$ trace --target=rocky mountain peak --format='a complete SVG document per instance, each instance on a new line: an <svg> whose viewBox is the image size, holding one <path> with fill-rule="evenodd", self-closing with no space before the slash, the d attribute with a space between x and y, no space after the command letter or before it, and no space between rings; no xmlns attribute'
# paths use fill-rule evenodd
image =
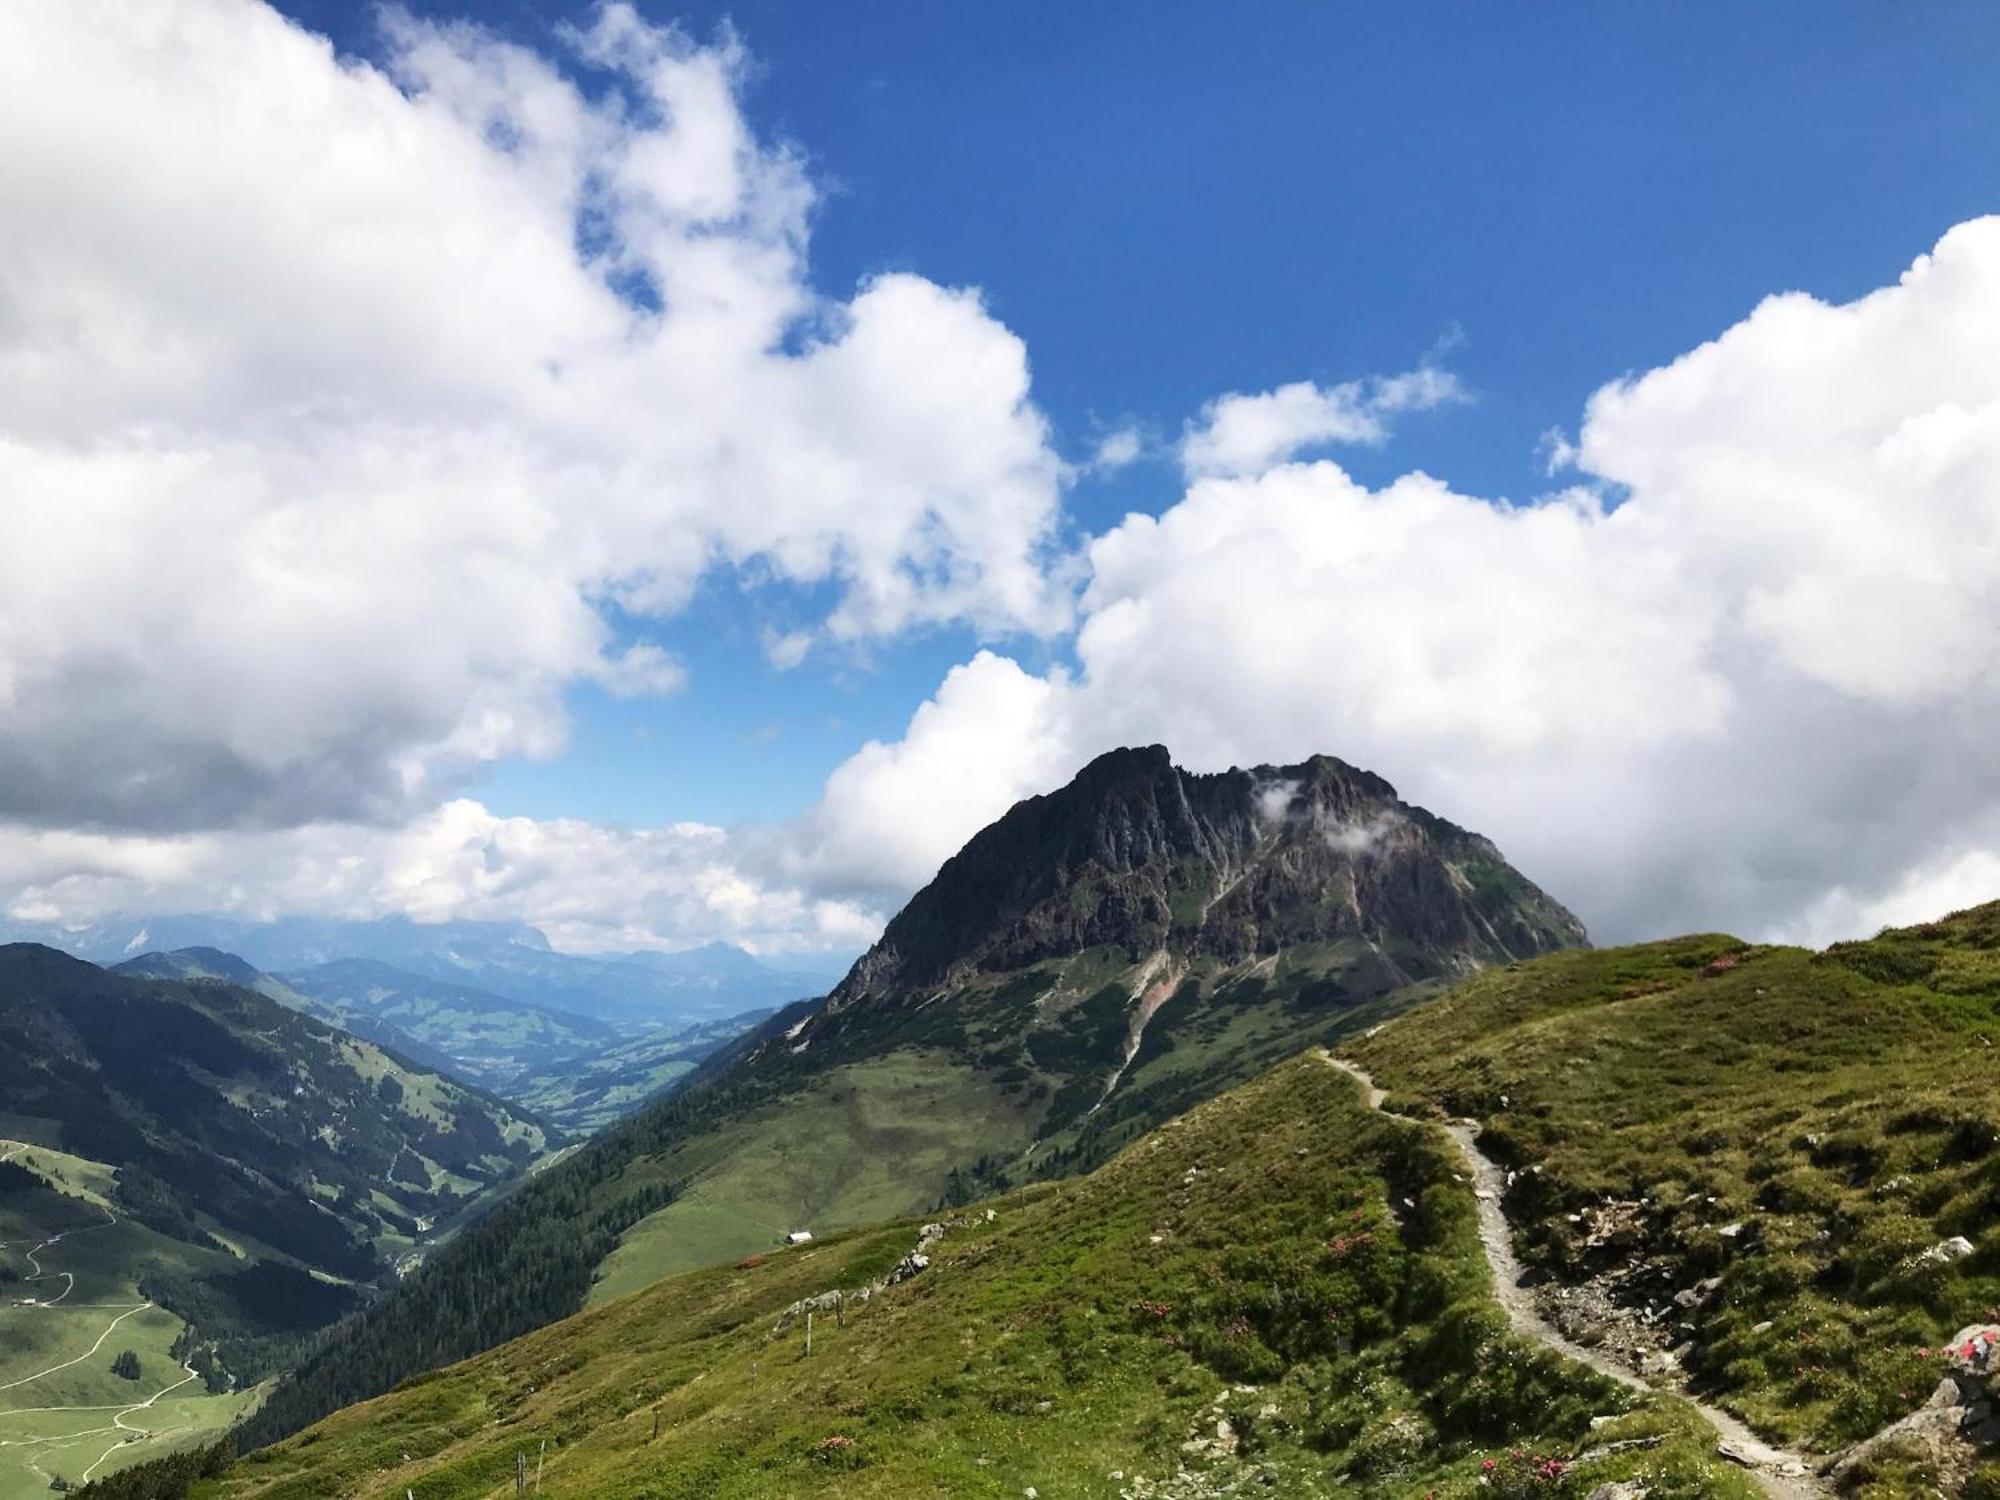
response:
<svg viewBox="0 0 2000 1500"><path fill-rule="evenodd" d="M1025 800L972 838L907 905L831 996L827 1010L916 1001L970 973L1006 971L1092 947L1241 959L1299 944L1353 939L1423 952L1427 963L1470 968L1584 942L1581 923L1512 868L1489 841L1402 801L1387 780L1324 754L1299 763L1198 774L1177 768L1165 746L1113 750L1088 763L1065 788Z"/></svg>

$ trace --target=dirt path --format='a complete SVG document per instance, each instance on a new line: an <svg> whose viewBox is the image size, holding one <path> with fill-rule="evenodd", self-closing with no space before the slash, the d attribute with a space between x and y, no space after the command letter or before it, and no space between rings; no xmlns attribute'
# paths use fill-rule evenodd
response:
<svg viewBox="0 0 2000 1500"><path fill-rule="evenodd" d="M115 1440L81 1473L85 1483L114 1455L133 1442L176 1437L185 1427L154 1432L127 1424L126 1418L151 1410L158 1402L201 1378L191 1365L182 1363L183 1376L142 1400L115 1405L87 1405L17 1408L0 1411L0 1417L77 1412L112 1412L110 1425L32 1438L0 1440L0 1447L48 1447L99 1434L116 1435ZM60 1276L67 1282L62 1293L43 1302L16 1305L16 1312L39 1312L57 1307L73 1292L77 1281L73 1273L47 1270L42 1264L38 1254L76 1235L115 1226L120 1220L106 1207L104 1222L69 1229L48 1237L22 1253L32 1269L28 1283ZM156 1305L149 1301L136 1304L93 1303L80 1306L118 1311L86 1353L1 1385L0 1391L10 1391L82 1363L98 1354L122 1322ZM32 1458L27 1465L35 1473L49 1477ZM23 1148L17 1147L0 1160L9 1160ZM66 1311L78 1310L74 1303Z"/></svg>
<svg viewBox="0 0 2000 1500"><path fill-rule="evenodd" d="M1516 1255L1502 1205L1506 1185L1505 1170L1479 1150L1474 1126L1461 1122L1444 1127L1472 1172L1481 1243L1494 1280L1495 1292L1513 1330L1635 1391L1650 1391L1654 1388L1633 1372L1601 1354L1572 1342L1541 1315L1531 1290L1521 1285L1523 1270ZM1819 1500L1832 1493L1812 1475L1810 1463L1803 1455L1766 1444L1732 1414L1683 1394L1719 1434L1718 1453L1745 1468L1773 1500ZM1355 1079L1362 1087L1369 1108L1380 1110L1385 1096L1369 1074L1356 1065L1322 1050L1320 1055L1335 1068Z"/></svg>
<svg viewBox="0 0 2000 1500"><path fill-rule="evenodd" d="M23 1281L24 1285L60 1276L67 1281L64 1290L58 1296L36 1302L19 1304L25 1310L39 1310L54 1307L65 1301L74 1290L77 1278L71 1272L49 1272L43 1267L38 1257L39 1252L61 1243L72 1236L115 1226L120 1221L107 1208L104 1222L66 1230L43 1240L22 1254L34 1272Z"/></svg>
<svg viewBox="0 0 2000 1500"><path fill-rule="evenodd" d="M113 1428L130 1435L121 1437L109 1447L82 1472L81 1480L87 1484L97 1468L127 1444L150 1437L162 1439L174 1436L186 1429L171 1429L156 1434L143 1428L133 1428L126 1426L125 1417L150 1409L162 1398L198 1379L200 1375L189 1365L183 1363L184 1378L156 1392L144 1401L120 1409L112 1420Z"/></svg>
<svg viewBox="0 0 2000 1500"><path fill-rule="evenodd" d="M27 1447L50 1447L72 1443L82 1438L105 1434L117 1434L116 1439L81 1473L80 1482L88 1482L97 1469L115 1454L132 1443L149 1439L166 1440L188 1430L186 1426L156 1431L127 1425L125 1418L152 1408L162 1399L200 1378L192 1366L183 1363L183 1378L164 1387L144 1400L115 1406L87 1406L14 1409L0 1414L4 1416L45 1413L113 1411L110 1425L30 1438L0 1440L0 1448ZM38 1474L45 1473L31 1458L28 1465Z"/></svg>
<svg viewBox="0 0 2000 1500"><path fill-rule="evenodd" d="M39 1380L49 1375L82 1363L96 1355L118 1326L127 1319L153 1306L150 1301L132 1307L112 1320L89 1350L76 1357L0 1386L0 1391L10 1390Z"/></svg>

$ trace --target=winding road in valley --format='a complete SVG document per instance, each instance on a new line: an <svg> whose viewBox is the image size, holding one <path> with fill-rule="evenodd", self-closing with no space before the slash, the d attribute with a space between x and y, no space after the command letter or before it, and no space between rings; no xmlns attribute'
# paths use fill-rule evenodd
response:
<svg viewBox="0 0 2000 1500"><path fill-rule="evenodd" d="M129 1435L120 1437L82 1472L81 1479L87 1483L97 1468L127 1443L146 1437L163 1438L173 1437L185 1429L170 1429L160 1432L128 1427L123 1419L138 1412L148 1410L162 1398L200 1378L197 1371L184 1362L182 1379L162 1389L144 1401L121 1409L113 1416L111 1428L90 1430L71 1435L71 1439L97 1432L107 1432L115 1429Z"/></svg>
<svg viewBox="0 0 2000 1500"><path fill-rule="evenodd" d="M127 1319L152 1307L154 1303L144 1302L130 1307L109 1323L89 1350L80 1355L0 1386L0 1393L37 1381L47 1376L82 1363L96 1355L118 1326ZM15 1414L11 1411L0 1411L0 1417ZM56 1408L39 1408L36 1410L53 1410ZM70 1408L75 1409L102 1409L98 1408Z"/></svg>
<svg viewBox="0 0 2000 1500"><path fill-rule="evenodd" d="M55 1297L20 1305L27 1309L44 1309L56 1306L66 1300L76 1287L74 1273L62 1272L50 1273L42 1266L38 1257L40 1252L60 1243L68 1237L114 1226L118 1223L117 1217L105 1208L106 1218L104 1222L62 1232L41 1241L22 1253L33 1270L33 1275L25 1279L24 1284L48 1279L52 1274L64 1277L66 1284L63 1291Z"/></svg>
<svg viewBox="0 0 2000 1500"><path fill-rule="evenodd" d="M190 1365L182 1364L183 1377L139 1401L108 1405L72 1405L0 1408L0 1419L14 1416L112 1412L109 1425L41 1437L0 1439L0 1448L41 1448L102 1434L116 1434L115 1440L81 1473L80 1482L87 1482L102 1465L127 1444L145 1438L170 1438L182 1429L155 1432L128 1425L125 1419L153 1408L157 1402L201 1377ZM36 1313L60 1306L75 1290L75 1273L46 1269L39 1255L73 1236L115 1226L120 1219L106 1206L104 1222L61 1231L21 1252L33 1272L22 1285L61 1276L66 1282L62 1293L45 1300L15 1303L8 1312ZM67 1313L94 1307L117 1311L88 1350L75 1357L0 1384L0 1392L14 1391L97 1357L122 1323L156 1306L151 1300L132 1304L102 1303L73 1304L62 1309ZM13 1159L23 1148L17 1145L0 1158L0 1164ZM30 1461L36 1473L44 1472Z"/></svg>
<svg viewBox="0 0 2000 1500"><path fill-rule="evenodd" d="M1531 1290L1522 1285L1522 1272L1502 1206L1506 1183L1506 1171L1479 1148L1475 1127L1462 1121L1440 1127L1450 1136L1471 1172L1482 1245L1493 1278L1496 1295L1514 1331L1634 1391L1651 1392L1654 1388L1632 1371L1600 1353L1576 1344L1540 1314ZM1804 1455L1768 1445L1732 1414L1680 1392L1719 1433L1718 1453L1745 1468L1772 1500L1822 1500L1832 1492L1814 1477L1811 1463ZM1318 1054L1331 1066L1358 1081L1369 1108L1380 1111L1386 1094L1367 1071L1322 1049Z"/></svg>

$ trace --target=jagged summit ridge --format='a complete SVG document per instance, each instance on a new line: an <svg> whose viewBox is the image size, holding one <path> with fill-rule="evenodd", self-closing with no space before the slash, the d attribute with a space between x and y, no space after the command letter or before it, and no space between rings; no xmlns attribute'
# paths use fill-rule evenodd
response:
<svg viewBox="0 0 2000 1500"><path fill-rule="evenodd" d="M1323 754L1300 763L1197 774L1178 768L1165 746L1108 751L1058 791L1026 799L969 841L909 903L828 999L826 1012L916 1000L973 973L1007 971L1091 947L1123 948L1133 959L1156 952L1238 961L1301 944L1356 939L1381 946L1392 961L1403 948L1474 965L1515 959L1586 941L1579 921L1509 865L1491 841L1403 801L1384 778Z"/></svg>

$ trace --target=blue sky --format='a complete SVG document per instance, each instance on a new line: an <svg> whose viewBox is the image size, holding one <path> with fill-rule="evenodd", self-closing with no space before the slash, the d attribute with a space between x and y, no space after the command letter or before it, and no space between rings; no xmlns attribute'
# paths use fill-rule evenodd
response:
<svg viewBox="0 0 2000 1500"><path fill-rule="evenodd" d="M750 4L641 7L702 37L732 21L758 63L746 108L756 127L800 146L827 195L815 225L813 278L831 294L889 268L983 289L993 313L1028 342L1036 395L1070 456L1083 456L1098 428L1134 418L1166 438L1214 394L1405 368L1443 341L1474 402L1409 420L1385 449L1344 454L1351 472L1373 483L1418 466L1475 493L1524 499L1546 488L1538 440L1550 427L1574 428L1586 396L1604 381L1672 359L1742 317L1766 293L1799 287L1841 301L1889 280L1947 227L2000 201L2000 9L1979 5L1361 6ZM776 673L758 649L760 623L788 614L784 597L749 602L718 580L695 611L658 632L691 667L690 691L669 701L621 701L578 689L571 751L553 762L504 764L479 789L496 811L632 822L775 817L808 802L826 771L866 737L891 737L972 639L950 630L805 672ZM1071 491L1073 526L1094 533L1129 510L1160 511L1181 493L1171 466L1144 463ZM416 4L418 15L471 18L541 49L575 5ZM362 56L378 46L368 7L297 0L280 7ZM1014 642L1031 659L1062 648Z"/></svg>
<svg viewBox="0 0 2000 1500"><path fill-rule="evenodd" d="M43 0L0 10L0 134L34 146L0 159L0 378L0 511L0 912L35 922L162 910L527 920L581 949L739 941L768 950L852 951L980 825L1115 743L1162 742L1197 770L1341 754L1482 833L1610 940L1698 928L1818 941L2000 894L2000 602L2000 7L1956 4L691 4L158 0L147 18ZM1146 434L1138 462L1091 466L1102 438Z"/></svg>

